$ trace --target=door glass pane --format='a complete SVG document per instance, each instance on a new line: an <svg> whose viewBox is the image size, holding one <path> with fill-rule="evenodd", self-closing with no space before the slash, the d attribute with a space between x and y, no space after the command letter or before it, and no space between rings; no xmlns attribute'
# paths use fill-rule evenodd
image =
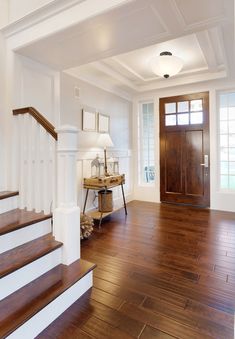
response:
<svg viewBox="0 0 235 339"><path fill-rule="evenodd" d="M228 147L228 136L226 135L220 135L220 146L223 147Z"/></svg>
<svg viewBox="0 0 235 339"><path fill-rule="evenodd" d="M229 147L235 147L235 134L230 134L229 137Z"/></svg>
<svg viewBox="0 0 235 339"><path fill-rule="evenodd" d="M231 120L235 120L235 107L231 107L228 109L229 113L229 119Z"/></svg>
<svg viewBox="0 0 235 339"><path fill-rule="evenodd" d="M220 120L227 120L228 116L228 109L226 108L220 108Z"/></svg>
<svg viewBox="0 0 235 339"><path fill-rule="evenodd" d="M190 123L193 124L202 124L203 122L203 112L199 112L195 113L191 113L190 116Z"/></svg>
<svg viewBox="0 0 235 339"><path fill-rule="evenodd" d="M180 112L188 112L189 110L189 102L187 101L181 101L183 102L178 102L177 105L177 111Z"/></svg>
<svg viewBox="0 0 235 339"><path fill-rule="evenodd" d="M225 174L228 175L228 164L230 163L226 162L223 162L222 160L220 168L220 172L221 174Z"/></svg>
<svg viewBox="0 0 235 339"><path fill-rule="evenodd" d="M202 111L202 99L198 99L200 100L192 100L190 103L190 111Z"/></svg>
<svg viewBox="0 0 235 339"><path fill-rule="evenodd" d="M227 121L220 121L220 133L223 134L227 134L228 132L228 125Z"/></svg>
<svg viewBox="0 0 235 339"><path fill-rule="evenodd" d="M235 161L235 148L229 148L229 161Z"/></svg>
<svg viewBox="0 0 235 339"><path fill-rule="evenodd" d="M221 174L220 181L220 185L222 189L227 189L228 187L228 176L222 175Z"/></svg>
<svg viewBox="0 0 235 339"><path fill-rule="evenodd" d="M223 161L228 161L228 148L221 148L220 153L220 160Z"/></svg>
<svg viewBox="0 0 235 339"><path fill-rule="evenodd" d="M229 165L229 173L233 175L235 175L235 162L230 162Z"/></svg>
<svg viewBox="0 0 235 339"><path fill-rule="evenodd" d="M178 125L188 125L189 123L189 115L188 113L186 114L178 114Z"/></svg>
<svg viewBox="0 0 235 339"><path fill-rule="evenodd" d="M165 117L165 125L168 126L172 126L176 125L176 115L169 115Z"/></svg>
<svg viewBox="0 0 235 339"><path fill-rule="evenodd" d="M166 103L165 106L165 114L177 113L176 112L176 104L175 102L173 103Z"/></svg>
<svg viewBox="0 0 235 339"><path fill-rule="evenodd" d="M229 124L229 133L235 133L235 121L230 121Z"/></svg>
<svg viewBox="0 0 235 339"><path fill-rule="evenodd" d="M235 188L235 176L230 176L229 179L229 188L234 190Z"/></svg>

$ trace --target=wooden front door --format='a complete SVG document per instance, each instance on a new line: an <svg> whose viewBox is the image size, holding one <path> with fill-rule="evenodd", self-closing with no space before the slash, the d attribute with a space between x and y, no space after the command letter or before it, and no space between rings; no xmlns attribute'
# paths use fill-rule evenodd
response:
<svg viewBox="0 0 235 339"><path fill-rule="evenodd" d="M210 183L209 160L209 92L193 94L160 99L160 197L162 202L178 203L199 206L210 206Z"/></svg>

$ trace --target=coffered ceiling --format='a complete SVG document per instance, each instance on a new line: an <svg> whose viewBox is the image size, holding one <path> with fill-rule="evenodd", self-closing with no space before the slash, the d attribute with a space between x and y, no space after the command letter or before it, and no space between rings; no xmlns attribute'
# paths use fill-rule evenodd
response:
<svg viewBox="0 0 235 339"><path fill-rule="evenodd" d="M113 89L131 94L161 88L207 80L234 76L234 19L233 0L137 0L128 2L110 12L105 13L80 24L23 48L19 52L25 55L101 87L109 87ZM169 51L183 60L184 66L179 74L169 79L162 79L153 73L150 66L150 59L163 51Z"/></svg>

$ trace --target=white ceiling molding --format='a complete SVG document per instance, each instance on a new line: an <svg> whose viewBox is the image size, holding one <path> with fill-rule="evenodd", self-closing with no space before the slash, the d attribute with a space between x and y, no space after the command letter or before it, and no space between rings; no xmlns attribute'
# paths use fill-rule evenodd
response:
<svg viewBox="0 0 235 339"><path fill-rule="evenodd" d="M139 87L139 92L146 92L163 88L167 88L176 86L180 86L188 84L192 84L200 82L224 78L228 75L227 74L225 70L215 73L210 73L193 75L182 77L174 77L167 79L161 79L161 81L159 81L153 84L145 85Z"/></svg>
<svg viewBox="0 0 235 339"><path fill-rule="evenodd" d="M186 8L187 2L184 2L180 0L171 0L172 6L173 6L178 19L181 23L184 28L185 32L194 29L200 29L200 27L209 27L213 26L226 19L226 17L225 13L224 13L210 17L207 16L204 20L198 20L195 22L191 23L187 22L187 15L183 14L182 10L186 10ZM194 12L196 16L198 11L203 11L204 9L203 4L209 3L212 7L216 8L216 3L220 3L216 0L213 0L214 3L212 4L211 0L196 0L194 4L195 8L191 8L190 12ZM188 5L193 5L192 1L188 1ZM180 3L182 3L181 7Z"/></svg>
<svg viewBox="0 0 235 339"><path fill-rule="evenodd" d="M199 44L207 63L208 67L208 69L215 72L218 66L216 58L215 50L214 50L210 36L208 31L204 31L200 32L197 32L196 34Z"/></svg>
<svg viewBox="0 0 235 339"><path fill-rule="evenodd" d="M101 71L107 75L110 76L116 80L119 80L122 84L127 85L127 86L135 91L138 91L138 88L133 84L134 83L130 81L125 77L124 77L117 72L111 68L105 65L101 62L96 62L91 65L100 71Z"/></svg>

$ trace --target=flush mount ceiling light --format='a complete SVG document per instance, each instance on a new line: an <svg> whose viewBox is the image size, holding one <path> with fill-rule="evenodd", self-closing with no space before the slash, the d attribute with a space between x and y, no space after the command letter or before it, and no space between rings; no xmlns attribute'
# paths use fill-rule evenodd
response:
<svg viewBox="0 0 235 339"><path fill-rule="evenodd" d="M178 73L179 73L183 66L183 61L179 58L175 56L173 56L171 52L165 52L159 53L161 54L151 60L151 67L154 73L162 77L168 78Z"/></svg>

